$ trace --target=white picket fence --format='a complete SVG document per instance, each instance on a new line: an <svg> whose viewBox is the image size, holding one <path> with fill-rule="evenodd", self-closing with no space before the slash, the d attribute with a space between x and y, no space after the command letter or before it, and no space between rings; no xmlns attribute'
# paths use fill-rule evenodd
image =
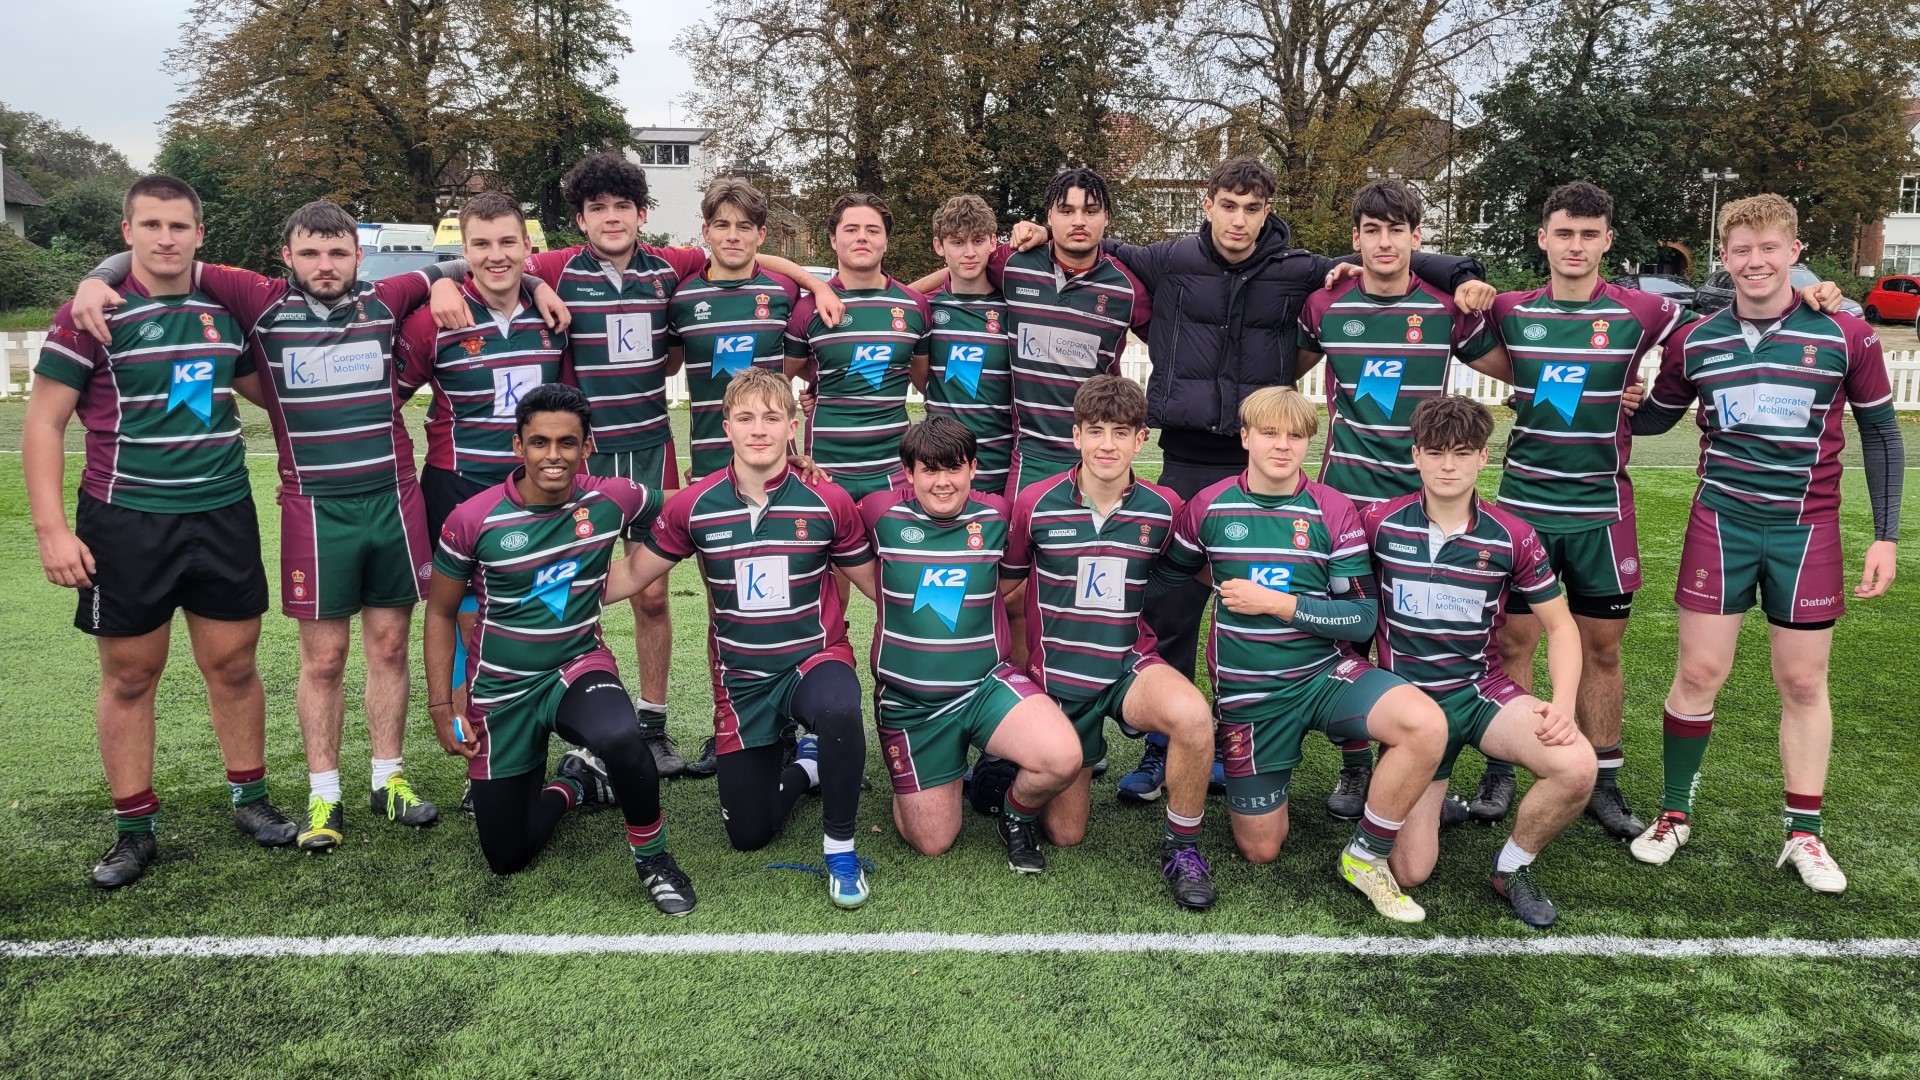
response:
<svg viewBox="0 0 1920 1080"><path fill-rule="evenodd" d="M46 336L45 332L0 332L0 399L26 395L31 384L31 367ZM1897 410L1920 410L1920 350L1887 351L1886 363ZM1488 404L1498 404L1510 394L1509 386L1458 364L1454 366L1452 390ZM1122 356L1122 374L1144 386L1150 369L1146 346L1132 337ZM1320 365L1300 382L1300 390L1314 401L1325 400L1324 365ZM684 402L689 397L683 375L668 378L667 391L670 402ZM1656 348L1643 361L1642 376L1650 381L1658 370L1660 351Z"/></svg>

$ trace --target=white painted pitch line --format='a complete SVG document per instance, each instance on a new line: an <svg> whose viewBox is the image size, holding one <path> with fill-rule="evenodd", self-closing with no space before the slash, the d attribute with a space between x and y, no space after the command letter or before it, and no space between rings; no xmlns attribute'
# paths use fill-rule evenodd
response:
<svg viewBox="0 0 1920 1080"><path fill-rule="evenodd" d="M202 959L360 956L391 957L483 955L718 955L921 954L951 952L982 954L1115 954L1156 953L1423 958L1569 957L1675 959L1720 958L1869 960L1920 958L1920 939L1868 938L1827 941L1791 938L1722 938L1666 939L1600 935L1403 938L1398 937L1229 934L1025 934L989 935L921 932L888 933L620 935L542 935L270 937L171 937L84 941L0 941L0 960L117 958L121 957Z"/></svg>

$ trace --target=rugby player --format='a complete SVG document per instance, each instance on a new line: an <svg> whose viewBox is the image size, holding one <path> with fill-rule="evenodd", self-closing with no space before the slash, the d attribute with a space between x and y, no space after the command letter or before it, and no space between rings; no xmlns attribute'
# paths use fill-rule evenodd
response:
<svg viewBox="0 0 1920 1080"><path fill-rule="evenodd" d="M518 400L510 450L522 463L501 483L460 504L442 526L427 605L424 652L430 712L442 748L467 760L478 840L489 867L497 874L517 873L539 853L566 812L583 803L619 803L641 886L657 909L673 917L690 913L697 902L691 884L667 849L654 759L636 724L633 706L601 635L602 595L616 537L641 535L659 513L661 494L627 478L586 476L582 467L593 450L590 406L583 392L573 386L543 383ZM467 657L470 704L457 710L451 696L457 613L471 580L479 598L478 631ZM549 736L555 732L592 753L568 752L554 781L543 784Z"/></svg>
<svg viewBox="0 0 1920 1080"><path fill-rule="evenodd" d="M1847 314L1824 314L1793 293L1789 272L1803 249L1797 238L1797 212L1787 200L1767 193L1723 206L1718 224L1724 262L1735 284L1735 298L1727 309L1684 327L1669 338L1648 404L1632 421L1636 435L1667 431L1697 401L1701 443L1700 479L1684 540L1677 585L1679 655L1677 670L1665 703L1663 750L1665 781L1661 815L1630 847L1639 861L1663 865L1690 839L1692 806L1721 688L1731 672L1743 616L1758 601L1768 621L1773 680L1781 699L1780 746L1785 786L1785 843L1778 863L1792 863L1806 885L1818 892L1841 893L1848 881L1823 840L1822 811L1833 729L1827 676L1835 623L1844 610L1844 561L1839 529L1843 405L1850 406L1859 432L1874 529L1853 594L1862 601L1884 595L1894 580L1905 455L1880 342L1868 326Z"/></svg>
<svg viewBox="0 0 1920 1080"><path fill-rule="evenodd" d="M1350 644L1372 637L1379 617L1373 575L1358 514L1344 495L1306 479L1301 467L1319 420L1315 408L1291 387L1266 387L1244 399L1240 415L1250 466L1244 475L1215 483L1186 504L1176 516L1173 539L1154 574L1170 583L1205 572L1217 593L1207 657L1225 763L1233 836L1242 855L1255 864L1275 861L1288 832L1287 792L1307 731L1317 730L1337 741L1363 738L1385 744L1361 819L1338 861L1340 873L1386 917L1401 922L1422 922L1426 913L1398 884L1389 863L1399 831L1435 773L1447 743L1446 716L1426 694L1350 651Z"/></svg>
<svg viewBox="0 0 1920 1080"><path fill-rule="evenodd" d="M975 194L963 194L948 199L932 217L934 251L946 262L946 284L931 295L930 370L925 390L927 415L948 415L965 424L976 436L979 459L973 482L976 491L999 494L1005 490L1014 438L1007 305L998 288L988 279L988 265L996 246L997 222L985 201Z"/></svg>
<svg viewBox="0 0 1920 1080"><path fill-rule="evenodd" d="M116 838L91 873L94 885L113 889L136 881L157 856L156 824L160 803L153 789L156 685L169 657L173 613L185 608L193 656L204 681L238 829L266 847L293 843L299 828L268 801L264 762L265 701L255 657L268 594L234 393L258 394L258 379L238 321L194 286L192 258L204 239L200 200L189 184L152 174L135 181L124 198L121 232L133 255L125 303L106 320L110 340L104 343L77 325L67 304L58 311L39 355L23 433L23 470L43 569L49 582L78 591L75 626L96 639L101 675L95 713L99 746L115 808ZM88 434L74 526L69 527L64 506L64 432L77 412Z"/></svg>
<svg viewBox="0 0 1920 1080"><path fill-rule="evenodd" d="M1536 699L1504 675L1494 635L1510 595L1524 594L1546 630L1552 684L1569 697L1579 683L1580 637L1536 533L1520 519L1479 499L1475 484L1486 459L1494 419L1485 407L1463 396L1430 396L1412 410L1408 440L1422 488L1418 492L1368 504L1362 515L1381 592L1381 616L1376 638L1377 663L1430 694L1446 713L1448 727L1447 751L1425 792L1410 813L1390 861L1397 880L1407 887L1427 881L1437 861L1442 810L1451 770L1462 747L1470 745L1527 768L1537 778L1520 804L1512 834L1496 858L1491 885L1526 925L1541 929L1553 924L1558 913L1532 874L1534 858L1583 810L1596 775L1595 753L1561 703Z"/></svg>
<svg viewBox="0 0 1920 1080"><path fill-rule="evenodd" d="M1015 873L1042 873L1047 860L1036 822L1044 806L1075 780L1083 755L1072 725L1054 702L1009 660L1009 634L1002 595L1009 538L1009 512L1001 498L971 490L976 454L974 434L952 417L932 416L910 427L900 440L899 456L911 487L870 493L859 506L878 560L878 622L872 654L878 732L894 793L893 818L903 840L925 856L948 851L962 827L961 784L969 744L1013 763L1019 770L1007 788L997 826Z"/></svg>

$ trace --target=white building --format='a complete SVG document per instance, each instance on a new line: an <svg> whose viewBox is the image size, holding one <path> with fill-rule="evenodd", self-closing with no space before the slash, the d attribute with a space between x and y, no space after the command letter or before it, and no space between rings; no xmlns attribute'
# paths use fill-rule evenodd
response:
<svg viewBox="0 0 1920 1080"><path fill-rule="evenodd" d="M1860 244L1859 271L1863 276L1898 274L1920 274L1920 171L1900 177L1895 210L1875 225L1868 226ZM1904 119L1913 139L1916 154L1920 156L1920 97L1910 103Z"/></svg>
<svg viewBox="0 0 1920 1080"><path fill-rule="evenodd" d="M638 149L628 151L628 157L643 167L647 175L649 195L654 203L642 231L650 233L666 233L674 244L699 244L702 221L699 202L716 169L709 141L712 131L704 128L634 128L633 133Z"/></svg>

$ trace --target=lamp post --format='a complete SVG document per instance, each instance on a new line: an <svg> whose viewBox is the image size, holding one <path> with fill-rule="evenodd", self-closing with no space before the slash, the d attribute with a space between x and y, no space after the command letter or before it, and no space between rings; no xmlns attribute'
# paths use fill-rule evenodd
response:
<svg viewBox="0 0 1920 1080"><path fill-rule="evenodd" d="M1717 227L1717 200L1718 186L1720 182L1729 182L1738 179L1738 173L1728 168L1717 171L1703 168L1700 174L1702 181L1711 183L1712 197L1706 249L1709 265L1709 273L1713 269L1714 263L1713 255L1715 234Z"/></svg>

